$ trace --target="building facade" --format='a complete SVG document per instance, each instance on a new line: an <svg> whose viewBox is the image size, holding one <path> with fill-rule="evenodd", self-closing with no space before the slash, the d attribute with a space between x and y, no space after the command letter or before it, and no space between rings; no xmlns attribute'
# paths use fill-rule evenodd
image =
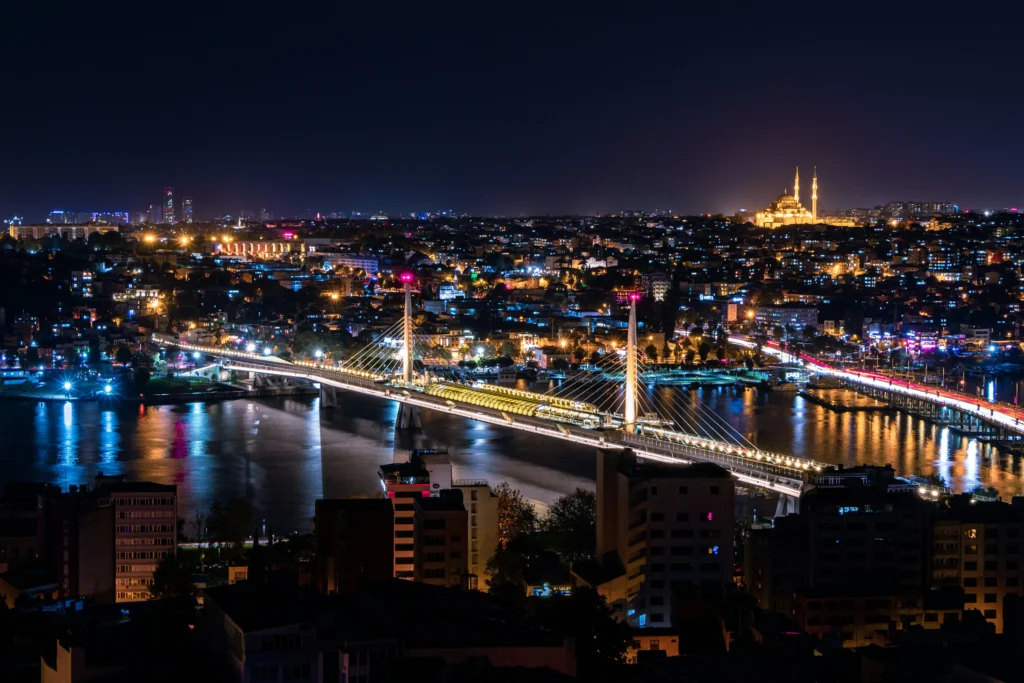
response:
<svg viewBox="0 0 1024 683"><path fill-rule="evenodd" d="M468 541L466 535L468 523L468 514L463 502L462 491L455 489L441 490L439 497L422 497L414 499L414 577L416 581L438 586L461 587L465 585L468 572Z"/></svg>
<svg viewBox="0 0 1024 683"><path fill-rule="evenodd" d="M107 497L114 510L115 582L117 603L149 599L155 571L163 560L176 554L178 528L177 523L176 486L144 482L126 482L123 477L101 477L97 478L96 494Z"/></svg>
<svg viewBox="0 0 1024 683"><path fill-rule="evenodd" d="M631 454L601 451L598 455L597 492L597 559L605 565L620 567L625 574L624 595L618 597L624 602L626 622L635 627L672 627L672 606L676 590L701 589L720 592L733 578L734 486L730 473L714 464L703 463L680 467L641 462Z"/></svg>

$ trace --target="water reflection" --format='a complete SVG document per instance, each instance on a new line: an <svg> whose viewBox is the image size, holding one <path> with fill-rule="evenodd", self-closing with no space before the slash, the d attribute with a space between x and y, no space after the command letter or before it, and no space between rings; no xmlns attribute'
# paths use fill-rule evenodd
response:
<svg viewBox="0 0 1024 683"><path fill-rule="evenodd" d="M593 487L595 458L591 449L437 413L423 413L423 431L394 431L399 404L341 393L339 407L321 410L318 399L284 399L147 407L86 403L9 403L0 418L6 446L0 453L0 485L17 480L42 480L64 485L90 483L96 473L126 473L130 478L178 484L183 518L208 509L211 501L245 496L277 532L309 528L314 499L378 492L377 467L420 447L448 447L457 478L509 481L530 499L545 504L579 486ZM1016 459L944 427L898 413L835 413L792 394L725 388L690 390L660 387L644 394L646 402L658 411L678 413L681 422L715 434L735 430L761 448L851 466L859 463L890 464L902 473L938 474L959 490L993 485L1004 498L1022 492L1022 474ZM621 392L613 388L606 395L618 399Z"/></svg>

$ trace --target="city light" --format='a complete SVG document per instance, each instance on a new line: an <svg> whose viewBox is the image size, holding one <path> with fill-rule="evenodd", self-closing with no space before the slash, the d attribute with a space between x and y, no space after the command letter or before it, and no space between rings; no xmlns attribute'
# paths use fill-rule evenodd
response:
<svg viewBox="0 0 1024 683"><path fill-rule="evenodd" d="M268 356L272 355L272 349L269 347L265 347L263 350L263 355Z"/></svg>
<svg viewBox="0 0 1024 683"><path fill-rule="evenodd" d="M186 235L182 235L179 239L179 240L182 245L187 245L190 243L191 239L190 237Z"/></svg>
<svg viewBox="0 0 1024 683"><path fill-rule="evenodd" d="M72 388L72 383L67 381L66 380L63 384L63 389L66 391L70 391Z"/></svg>
<svg viewBox="0 0 1024 683"><path fill-rule="evenodd" d="M152 234L148 234L144 236L143 241L151 244L156 242L158 238L154 235Z"/></svg>
<svg viewBox="0 0 1024 683"><path fill-rule="evenodd" d="M248 342L245 347L247 352L252 353L256 351L257 345L252 342Z"/></svg>
<svg viewBox="0 0 1024 683"><path fill-rule="evenodd" d="M478 346L476 349L476 354L477 356L481 356L485 353L485 348L482 346Z"/></svg>
<svg viewBox="0 0 1024 683"><path fill-rule="evenodd" d="M403 272L400 277L401 282L406 283L411 283L414 278L413 274L410 272Z"/></svg>
<svg viewBox="0 0 1024 683"><path fill-rule="evenodd" d="M197 351L196 351L192 353L193 359L198 360L201 358L201 353Z"/></svg>
<svg viewBox="0 0 1024 683"><path fill-rule="evenodd" d="M324 353L321 349L318 349L314 350L313 355L316 359L320 359L323 357L323 353Z"/></svg>
<svg viewBox="0 0 1024 683"><path fill-rule="evenodd" d="M109 383L104 386L104 393L108 395L112 392L112 387Z"/></svg>

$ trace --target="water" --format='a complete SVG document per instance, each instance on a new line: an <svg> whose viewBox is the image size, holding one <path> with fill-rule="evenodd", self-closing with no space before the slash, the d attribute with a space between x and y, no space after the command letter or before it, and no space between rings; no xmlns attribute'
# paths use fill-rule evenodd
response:
<svg viewBox="0 0 1024 683"><path fill-rule="evenodd" d="M99 403L4 403L0 419L0 486L12 481L47 481L63 486L91 482L96 473L127 474L132 479L178 484L181 516L188 519L217 500L246 497L258 513L277 533L310 529L314 499L377 493L377 467L418 447L448 447L457 478L507 481L531 499L544 505L579 486L592 487L596 464L592 449L438 413L424 412L422 433L395 433L396 403L343 393L338 407L321 411L318 398L247 400L148 407L111 406ZM993 485L1004 498L1023 492L1024 476L1017 460L973 439L957 436L947 429L903 414L854 413L836 414L790 393L761 394L753 390L721 388L687 392L665 388L676 405L695 406L698 399L762 448L851 466L859 463L890 464L899 472L925 475L935 472L959 490Z"/></svg>

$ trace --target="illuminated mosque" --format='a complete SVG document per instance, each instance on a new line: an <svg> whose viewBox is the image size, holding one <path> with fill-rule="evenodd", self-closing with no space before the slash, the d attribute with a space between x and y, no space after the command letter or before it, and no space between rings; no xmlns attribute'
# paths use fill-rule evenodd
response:
<svg viewBox="0 0 1024 683"><path fill-rule="evenodd" d="M807 210L799 201L799 169L797 166L792 195L784 191L767 209L756 214L754 222L756 226L772 228L787 225L817 223L817 178L815 169L812 181L811 210Z"/></svg>
<svg viewBox="0 0 1024 683"><path fill-rule="evenodd" d="M817 208L818 190L818 181L815 167L812 179L811 194L811 206L810 211L800 203L799 169L797 166L792 195L785 192L773 201L769 207L763 211L756 213L753 222L758 227L776 228L789 225L806 224L822 224L839 227L849 227L857 225L852 219L839 216L819 217Z"/></svg>

